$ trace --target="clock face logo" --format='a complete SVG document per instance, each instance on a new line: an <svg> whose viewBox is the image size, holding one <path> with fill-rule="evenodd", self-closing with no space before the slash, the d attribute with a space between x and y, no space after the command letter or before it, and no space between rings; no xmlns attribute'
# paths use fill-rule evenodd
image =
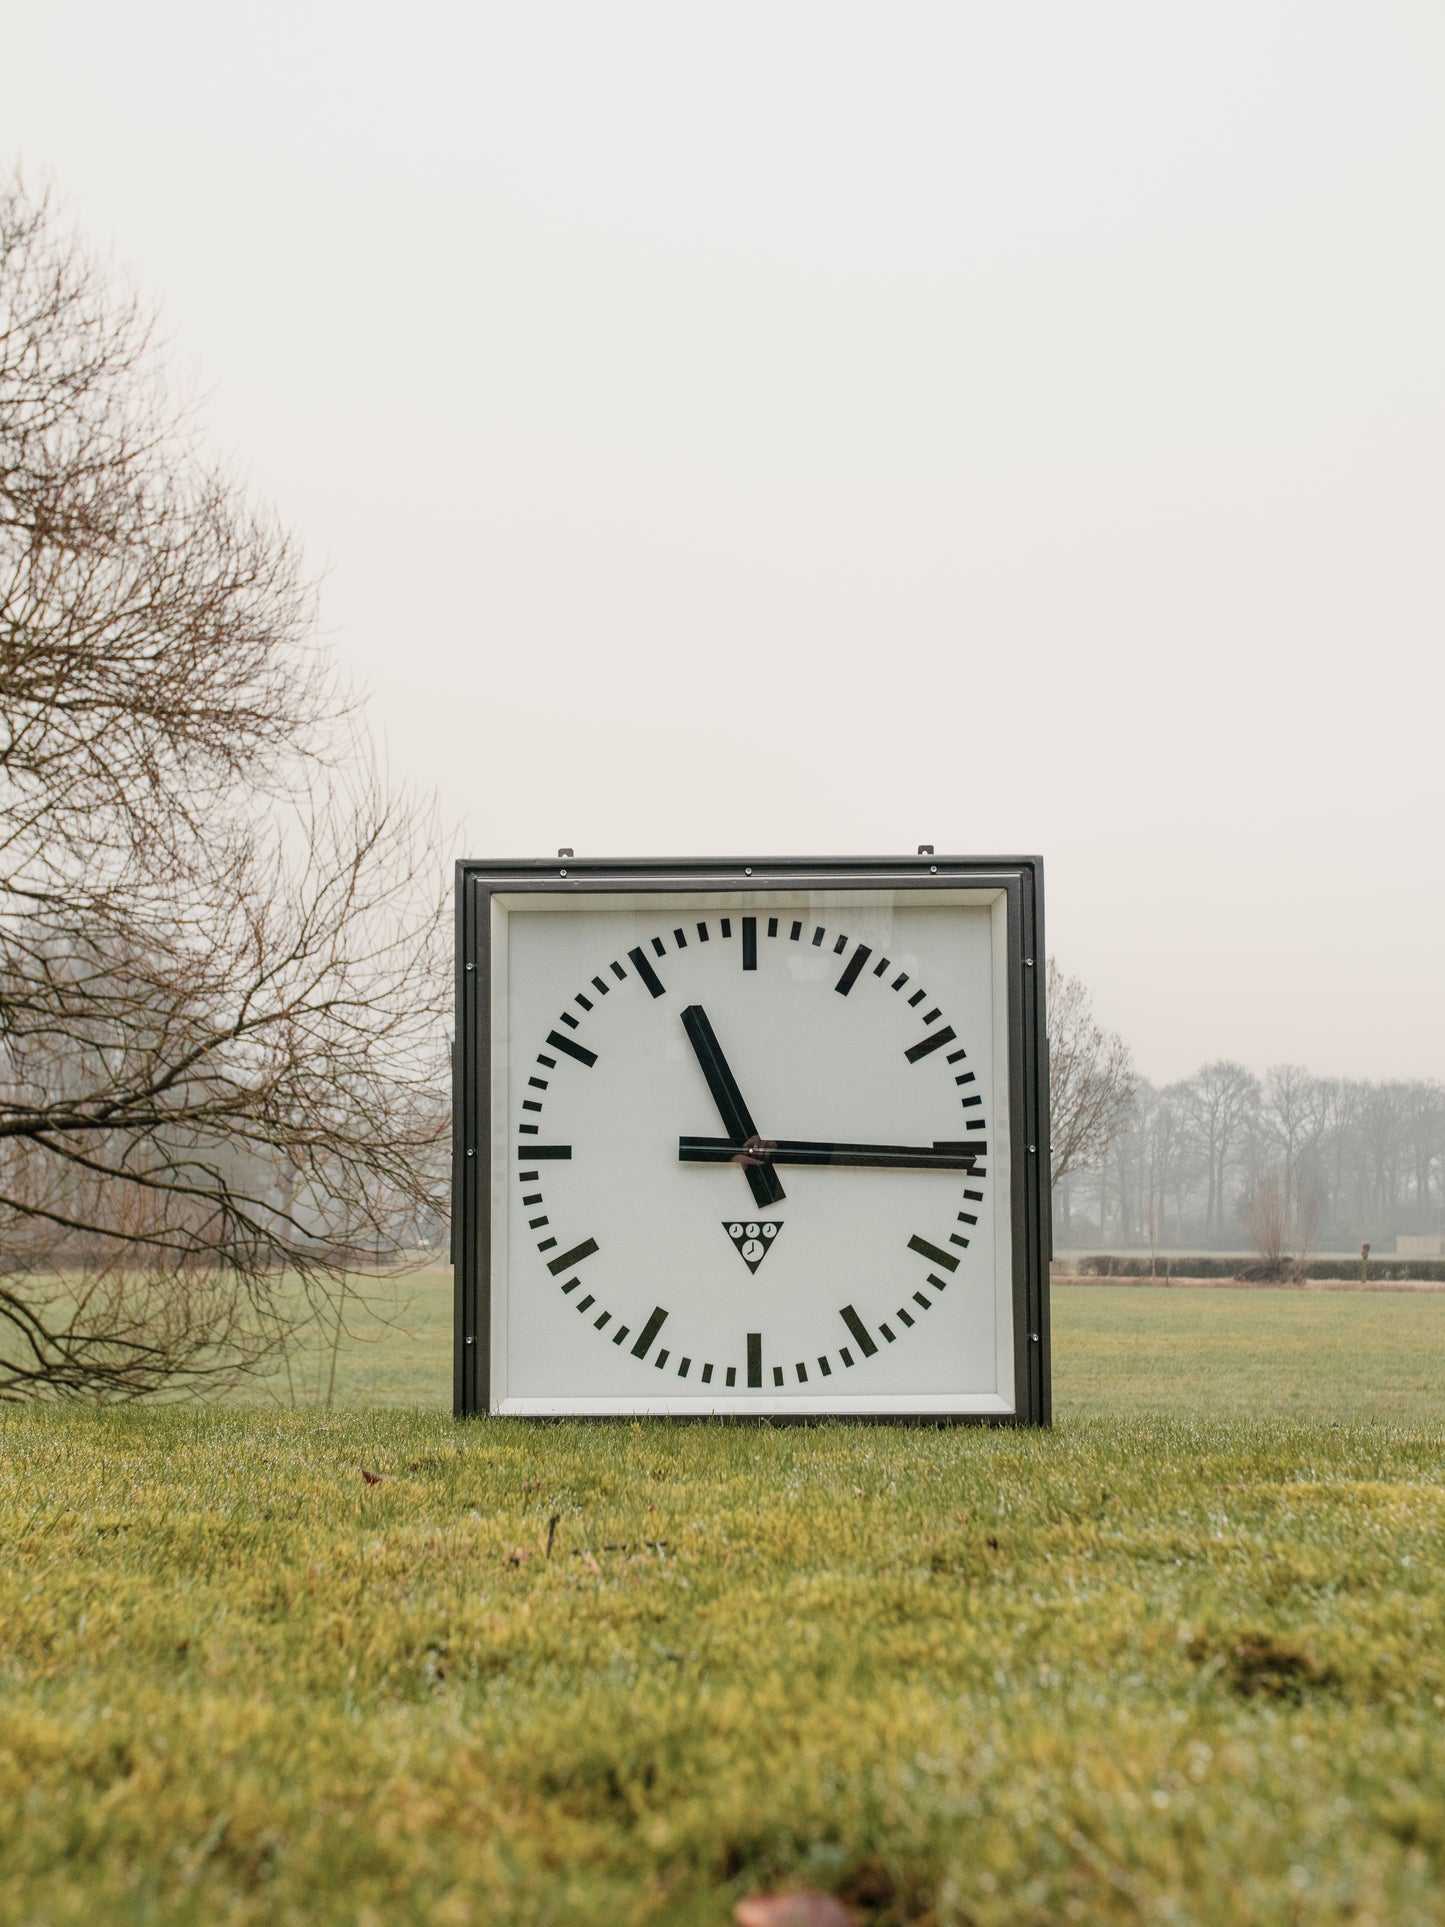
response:
<svg viewBox="0 0 1445 1927"><path fill-rule="evenodd" d="M986 1094L992 1061L989 1010L960 992L960 968L947 962L961 919L941 909L912 910L896 921L840 909L836 923L794 911L671 916L640 909L513 919L530 928L509 959L510 1289L529 1305L542 1293L558 1312L528 1320L513 1381L548 1370L567 1392L677 1398L833 1391L944 1390L941 1346L956 1356L961 1333L988 1364L980 1389L994 1386L994 1272Z"/></svg>
<svg viewBox="0 0 1445 1927"><path fill-rule="evenodd" d="M755 1273L767 1254L770 1245L782 1228L781 1222L773 1221L750 1222L731 1221L723 1226L750 1271Z"/></svg>

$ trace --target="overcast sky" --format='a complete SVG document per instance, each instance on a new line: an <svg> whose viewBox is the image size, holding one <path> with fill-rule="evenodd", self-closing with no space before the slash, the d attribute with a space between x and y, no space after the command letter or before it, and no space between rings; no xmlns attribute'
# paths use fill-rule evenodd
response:
<svg viewBox="0 0 1445 1927"><path fill-rule="evenodd" d="M209 427L327 569L323 622L372 703L395 772L438 787L476 856L580 853L1043 852L1052 947L1160 1081L1220 1054L1355 1075L1445 1075L1445 352L1445 11L1436 0L884 4L305 5L55 4L7 11L0 136L158 300L182 362L211 393Z"/></svg>

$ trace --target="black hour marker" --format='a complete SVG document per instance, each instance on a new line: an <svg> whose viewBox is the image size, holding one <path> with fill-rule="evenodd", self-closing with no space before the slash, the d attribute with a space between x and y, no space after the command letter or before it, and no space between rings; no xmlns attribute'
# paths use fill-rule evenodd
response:
<svg viewBox="0 0 1445 1927"><path fill-rule="evenodd" d="M542 1105L540 1101L534 1100L523 1100L522 1108L529 1111L538 1112L542 1111Z"/></svg>
<svg viewBox="0 0 1445 1927"><path fill-rule="evenodd" d="M578 993L575 998L575 1002L586 1011L590 1012L594 1007L592 1001L582 993Z"/></svg>
<svg viewBox="0 0 1445 1927"><path fill-rule="evenodd" d="M518 1127L519 1134L528 1134L535 1135L540 1127L534 1124L521 1123Z"/></svg>
<svg viewBox="0 0 1445 1927"><path fill-rule="evenodd" d="M955 1078L955 1084L961 1086L975 1081L975 1073L969 1071L957 1075Z"/></svg>
<svg viewBox="0 0 1445 1927"><path fill-rule="evenodd" d="M746 1339L747 1365L747 1384L750 1389L761 1388L762 1382L762 1339L760 1333L748 1333Z"/></svg>
<svg viewBox="0 0 1445 1927"><path fill-rule="evenodd" d="M518 1173L519 1180L525 1182L534 1182L538 1180L539 1174L535 1171L523 1171ZM526 1147L519 1147L519 1156L530 1155L531 1151Z"/></svg>
<svg viewBox="0 0 1445 1927"><path fill-rule="evenodd" d="M660 1348L658 1353L654 1361L655 1368L660 1370L665 1367L669 1354L668 1348Z"/></svg>
<svg viewBox="0 0 1445 1927"><path fill-rule="evenodd" d="M727 1387L734 1387L736 1383L736 1368L729 1366L725 1372L725 1383Z"/></svg>
<svg viewBox="0 0 1445 1927"><path fill-rule="evenodd" d="M540 1193L524 1195L522 1201L524 1207L531 1207L542 1203L543 1199Z"/></svg>
<svg viewBox="0 0 1445 1927"><path fill-rule="evenodd" d="M983 1202L983 1194L966 1188L963 1195L966 1200L977 1202Z"/></svg>
<svg viewBox="0 0 1445 1927"><path fill-rule="evenodd" d="M604 980L597 976L592 979L593 986L598 990L599 994L604 996L609 993L609 987Z"/></svg>
<svg viewBox="0 0 1445 1927"><path fill-rule="evenodd" d="M964 1248L968 1248L969 1240L966 1236L956 1233L950 1235L950 1242Z"/></svg>
<svg viewBox="0 0 1445 1927"><path fill-rule="evenodd" d="M908 999L909 1007L914 1007L923 1000L926 994L921 988L913 996Z"/></svg>
<svg viewBox="0 0 1445 1927"><path fill-rule="evenodd" d="M549 1261L548 1268L555 1275L570 1268L575 1264L598 1252L599 1247L595 1239L589 1238L582 1244L568 1251L558 1258Z"/></svg>
<svg viewBox="0 0 1445 1927"><path fill-rule="evenodd" d="M678 1373L679 1377L686 1377L689 1373L692 1361L689 1357L684 1357L679 1364Z"/></svg>
<svg viewBox="0 0 1445 1927"><path fill-rule="evenodd" d="M610 964L610 968L619 981L624 980L626 974L624 969L620 962L613 960Z"/></svg>
<svg viewBox="0 0 1445 1927"><path fill-rule="evenodd" d="M854 1364L854 1360L851 1353L847 1347L840 1347L840 1356L846 1368L851 1368Z"/></svg>
<svg viewBox="0 0 1445 1927"><path fill-rule="evenodd" d="M902 973L893 983L891 987L895 992L901 989L909 980L907 973Z"/></svg>
<svg viewBox="0 0 1445 1927"><path fill-rule="evenodd" d="M831 1368L826 1355L819 1355L818 1360L818 1364L820 1371L823 1376L831 1376Z"/></svg>
<svg viewBox="0 0 1445 1927"><path fill-rule="evenodd" d="M583 1299L579 1301L576 1308L580 1314L588 1311L595 1301L593 1294L587 1294Z"/></svg>
<svg viewBox="0 0 1445 1927"><path fill-rule="evenodd" d="M594 1322L594 1327L599 1330L604 1329L607 1324L611 1321L612 1314L608 1311L603 1311L598 1318Z"/></svg>
<svg viewBox="0 0 1445 1927"><path fill-rule="evenodd" d="M572 1156L572 1148L570 1144L536 1144L518 1147L518 1157L530 1160L570 1160ZM527 1174L522 1172L521 1176L525 1178Z"/></svg>
<svg viewBox="0 0 1445 1927"><path fill-rule="evenodd" d="M543 1252L555 1248L558 1241L555 1237L550 1237L549 1239L539 1242L538 1247L539 1252Z"/></svg>
<svg viewBox="0 0 1445 1927"><path fill-rule="evenodd" d="M815 947L821 945L824 938L825 932L822 927L816 927L811 942Z"/></svg>
<svg viewBox="0 0 1445 1927"><path fill-rule="evenodd" d="M596 1053L556 1032L549 1032L546 1042L553 1048L561 1051L589 1068L598 1060Z"/></svg>
<svg viewBox="0 0 1445 1927"><path fill-rule="evenodd" d="M531 1075L528 1079L529 1087L545 1090L549 1087L548 1080L541 1079Z"/></svg>
<svg viewBox="0 0 1445 1927"><path fill-rule="evenodd" d="M946 1059L946 1063L953 1064L966 1059L968 1053L965 1049L960 1049L949 1054Z"/></svg>
<svg viewBox="0 0 1445 1927"><path fill-rule="evenodd" d="M630 1327L622 1324L614 1334L612 1341L615 1345L620 1346L624 1341L628 1335Z"/></svg>
<svg viewBox="0 0 1445 1927"><path fill-rule="evenodd" d="M974 1094L961 1099L961 1106L965 1108L969 1108L980 1106L982 1102L981 1094Z"/></svg>
<svg viewBox="0 0 1445 1927"><path fill-rule="evenodd" d="M684 931L680 928L676 928L673 933L676 945L679 949L687 946L687 939Z"/></svg>
<svg viewBox="0 0 1445 1927"><path fill-rule="evenodd" d="M651 941L655 953L659 958L666 955L664 942L659 938L654 936Z"/></svg>
<svg viewBox="0 0 1445 1927"><path fill-rule="evenodd" d="M940 1010L936 1007L932 1010L924 1014L922 1020L926 1025L935 1022L941 1014Z"/></svg>
<svg viewBox="0 0 1445 1927"><path fill-rule="evenodd" d="M943 1250L915 1234L909 1240L908 1248L951 1271L956 1270L960 1261L958 1257Z"/></svg>
<svg viewBox="0 0 1445 1927"><path fill-rule="evenodd" d="M755 916L745 916L742 920L742 967L744 971L755 971L757 967L757 920Z"/></svg>
<svg viewBox="0 0 1445 1927"><path fill-rule="evenodd" d="M966 1212L957 1213L958 1221L972 1225L977 1225L977 1215Z"/></svg>
<svg viewBox="0 0 1445 1927"><path fill-rule="evenodd" d="M539 1052L536 1062L547 1068L556 1068L556 1060Z"/></svg>
<svg viewBox="0 0 1445 1927"><path fill-rule="evenodd" d="M934 1289L941 1292L945 1289L948 1281L931 1273L927 1275L926 1282L931 1285Z"/></svg>
<svg viewBox="0 0 1445 1927"><path fill-rule="evenodd" d="M840 935L837 939L834 946L834 954L840 956L845 949L847 944L846 936Z"/></svg>
<svg viewBox="0 0 1445 1927"><path fill-rule="evenodd" d="M913 1295L915 1301L922 1309L926 1310L931 1309L931 1305L933 1301L929 1300L924 1294L916 1291Z"/></svg>
<svg viewBox="0 0 1445 1927"><path fill-rule="evenodd" d="M942 1030L929 1035L905 1051L907 1061L915 1063L954 1039L956 1034L951 1027L945 1026Z"/></svg>
<svg viewBox="0 0 1445 1927"><path fill-rule="evenodd" d="M773 1366L773 1377L775 1387L782 1387L784 1380L783 1368L779 1366Z"/></svg>
<svg viewBox="0 0 1445 1927"><path fill-rule="evenodd" d="M896 1342L896 1335L889 1326L886 1321L880 1321L879 1329L882 1335L889 1344Z"/></svg>
<svg viewBox="0 0 1445 1927"><path fill-rule="evenodd" d="M656 1307L644 1325L631 1349L632 1355L643 1359L656 1338L668 1316L668 1312L664 1308Z"/></svg>
<svg viewBox="0 0 1445 1927"><path fill-rule="evenodd" d="M851 990L871 954L871 947L860 944L856 949L835 986L837 993L846 997Z"/></svg>
<svg viewBox="0 0 1445 1927"><path fill-rule="evenodd" d="M897 1312L897 1316L906 1326L910 1328L914 1325L915 1321L912 1315L904 1308L900 1307Z"/></svg>
<svg viewBox="0 0 1445 1927"><path fill-rule="evenodd" d="M528 1228L533 1229L542 1228L548 1225L549 1219L544 1215L528 1220Z"/></svg>
<svg viewBox="0 0 1445 1927"><path fill-rule="evenodd" d="M890 967L890 960L883 956L874 967L873 975L882 977Z"/></svg>
<svg viewBox="0 0 1445 1927"><path fill-rule="evenodd" d="M723 917L720 924L721 936L725 939L730 939L732 934L730 918Z"/></svg>
<svg viewBox="0 0 1445 1927"><path fill-rule="evenodd" d="M561 1016L561 1021L570 1028L574 1029L578 1028L578 1020L573 1017L568 1013L564 1012Z"/></svg>
<svg viewBox="0 0 1445 1927"><path fill-rule="evenodd" d="M697 925L697 930L699 941L704 943L710 940L708 929L705 922L699 922Z"/></svg>
<svg viewBox="0 0 1445 1927"><path fill-rule="evenodd" d="M767 932L768 937L775 938L778 933L778 926L779 922L778 917L774 916L769 918Z"/></svg>
<svg viewBox="0 0 1445 1927"><path fill-rule="evenodd" d="M802 925L801 921L793 921L790 933L790 941L798 941L801 935Z"/></svg>
<svg viewBox="0 0 1445 1927"><path fill-rule="evenodd" d="M640 948L633 948L627 953L638 976L654 999L665 993L665 988L646 955Z"/></svg>
<svg viewBox="0 0 1445 1927"><path fill-rule="evenodd" d="M874 1355L879 1348L851 1304L842 1308L840 1314L865 1357ZM845 1361L851 1363L844 1351Z"/></svg>
<svg viewBox="0 0 1445 1927"><path fill-rule="evenodd" d="M701 1382L705 1383L710 1383L712 1378L714 1368L711 1363L705 1363L702 1369L701 1376ZM726 935L730 933L724 928L724 934Z"/></svg>
<svg viewBox="0 0 1445 1927"><path fill-rule="evenodd" d="M795 1368L798 1380L802 1383L808 1382L808 1377L806 1364L800 1361L796 1363Z"/></svg>
<svg viewBox="0 0 1445 1927"><path fill-rule="evenodd" d="M569 1294L578 1288L581 1281L577 1278L572 1278L561 1285L561 1289L564 1294Z"/></svg>

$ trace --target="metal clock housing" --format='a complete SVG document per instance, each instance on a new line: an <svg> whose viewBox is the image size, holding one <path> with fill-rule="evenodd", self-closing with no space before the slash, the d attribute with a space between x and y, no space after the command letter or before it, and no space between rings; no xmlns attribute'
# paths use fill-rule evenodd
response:
<svg viewBox="0 0 1445 1927"><path fill-rule="evenodd" d="M1041 973L1042 872L1038 859L873 859L594 862L459 864L453 1256L456 1270L455 1406L459 1413L837 1416L1048 1422L1047 1111Z"/></svg>

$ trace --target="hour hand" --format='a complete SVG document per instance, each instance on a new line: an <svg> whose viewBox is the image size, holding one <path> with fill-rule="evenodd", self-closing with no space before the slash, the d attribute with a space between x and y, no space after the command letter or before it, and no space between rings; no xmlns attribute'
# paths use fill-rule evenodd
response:
<svg viewBox="0 0 1445 1927"><path fill-rule="evenodd" d="M728 1136L726 1156L716 1161L726 1162L737 1161L742 1167L754 1199L759 1206L780 1203L786 1194L770 1164L757 1161L750 1147L759 1141L756 1128L709 1020L701 1006L694 1005L682 1010L682 1021Z"/></svg>

